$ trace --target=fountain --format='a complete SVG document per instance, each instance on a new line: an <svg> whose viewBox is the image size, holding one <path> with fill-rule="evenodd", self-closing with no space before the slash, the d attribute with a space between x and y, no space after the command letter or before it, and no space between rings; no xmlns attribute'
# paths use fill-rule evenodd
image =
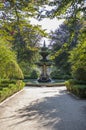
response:
<svg viewBox="0 0 86 130"><path fill-rule="evenodd" d="M40 56L41 54L41 59L39 60L40 61L34 64L38 65L41 69L41 73L38 79L36 81L35 79L33 80L30 79L27 83L26 81L26 86L41 87L45 86L48 87L64 86L64 84L65 86L64 81L55 80L51 80L50 76L49 75L48 68L54 63L50 62L52 61L48 59L50 58L48 57L50 53L50 49L49 51L48 46L47 48L44 40L43 48L42 46L39 52Z"/></svg>
<svg viewBox="0 0 86 130"><path fill-rule="evenodd" d="M38 77L38 82L44 82L42 83L51 82L51 79L48 73L48 66L49 68L52 64L52 63L48 58L48 56L50 53L49 49L46 47L45 40L42 48L41 46L41 49L39 53L40 54L42 58L40 60L37 64L40 68L41 66L41 73L39 79Z"/></svg>

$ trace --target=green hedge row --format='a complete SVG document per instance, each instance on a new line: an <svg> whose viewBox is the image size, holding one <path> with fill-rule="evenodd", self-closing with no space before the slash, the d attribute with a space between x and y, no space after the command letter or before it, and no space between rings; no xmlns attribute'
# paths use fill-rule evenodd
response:
<svg viewBox="0 0 86 130"><path fill-rule="evenodd" d="M86 84L84 82L75 80L71 79L73 80L66 81L65 83L67 90L71 92L77 96L81 98L86 98Z"/></svg>
<svg viewBox="0 0 86 130"><path fill-rule="evenodd" d="M15 81L4 80L0 82L0 102L1 102L7 98L8 97L12 95L17 92L23 88L25 84L24 83L22 80L16 80L18 81L13 80Z"/></svg>

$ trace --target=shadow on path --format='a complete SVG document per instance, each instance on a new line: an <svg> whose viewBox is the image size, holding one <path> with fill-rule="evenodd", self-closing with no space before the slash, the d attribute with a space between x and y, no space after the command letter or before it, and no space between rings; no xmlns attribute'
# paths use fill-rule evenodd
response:
<svg viewBox="0 0 86 130"><path fill-rule="evenodd" d="M45 127L50 130L85 130L86 128L86 102L81 100L76 99L71 96L68 94L67 94L65 90L59 90L59 93L51 96L47 96L43 98L38 99L34 101L28 105L17 111L17 116L14 118L21 118L21 121L19 121L11 125L19 125L19 124L27 122L27 123L30 122L36 121L39 124L40 128L42 127L46 128ZM52 90L51 93L53 93Z"/></svg>

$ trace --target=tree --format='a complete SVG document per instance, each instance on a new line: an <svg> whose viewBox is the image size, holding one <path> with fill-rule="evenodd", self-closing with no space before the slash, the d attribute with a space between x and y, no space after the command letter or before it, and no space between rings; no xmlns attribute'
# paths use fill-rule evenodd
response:
<svg viewBox="0 0 86 130"><path fill-rule="evenodd" d="M51 2L50 6L59 5L54 7L56 7L56 8L52 10L47 12L48 16L51 17L49 16L53 17L66 18L66 19L63 25L65 26L61 27L51 34L51 39L52 37L51 44L53 43L53 49L54 53L53 57L54 59L55 65L65 72L67 73L70 72L70 63L68 63L68 61L69 51L73 49L78 44L82 41L80 41L80 36L81 37L83 31L81 31L85 26L84 27L85 21L85 11L84 4L85 6L84 0L80 0L74 1L76 0L71 0L69 1L65 0L59 1L60 0L52 2ZM81 38L82 39L84 38L84 39L86 38L84 36L83 38ZM83 16L82 14L83 12Z"/></svg>
<svg viewBox="0 0 86 130"><path fill-rule="evenodd" d="M69 60L71 64L72 72L72 74L74 77L75 78L78 80L86 81L86 27L85 29L86 22L84 21L80 30L78 41L78 45L71 51L70 52Z"/></svg>
<svg viewBox="0 0 86 130"><path fill-rule="evenodd" d="M73 49L70 53L70 58L69 56L70 59L69 60L72 66L72 74L75 79L83 81L86 81L86 41L83 42L78 44L76 48Z"/></svg>
<svg viewBox="0 0 86 130"><path fill-rule="evenodd" d="M51 41L52 49L53 51L51 52L53 52L51 57L52 57L55 63L55 66L62 71L60 72L62 73L69 74L69 71L70 67L68 61L67 63L69 53L68 55L68 45L70 44L68 44L70 36L69 29L68 31L68 26L64 23L56 30L54 31L56 32L51 33Z"/></svg>
<svg viewBox="0 0 86 130"><path fill-rule="evenodd" d="M52 18L53 17L63 18L67 18L67 19L71 17L75 17L81 13L79 12L83 12L85 17L85 13L86 9L85 11L85 5L86 1L84 0L69 0L71 1L67 0L54 0L49 2L49 6L53 8L50 10L46 10L46 15Z"/></svg>
<svg viewBox="0 0 86 130"><path fill-rule="evenodd" d="M11 78L9 79L13 78L22 79L23 78L23 74L18 64L17 63L15 53L11 51L8 45L6 44L2 45L0 45L0 78Z"/></svg>
<svg viewBox="0 0 86 130"><path fill-rule="evenodd" d="M5 40L5 42L9 41L10 44L8 45L13 49L11 50L16 52L16 54L18 62L21 66L22 69L24 69L27 68L27 64L28 63L28 66L31 66L33 63L35 58L36 61L38 53L38 48L41 37L46 35L44 31L42 30L40 26L32 26L30 23L29 18L33 17L37 17L37 16L39 12L39 6L41 6L41 2L43 4L45 4L46 0L45 2L41 1L38 1L34 4L35 1L21 0L5 0L0 2L0 12L1 10L0 21L1 26L0 29L1 29L0 34L1 38ZM27 62L25 66L25 68L22 67L23 62ZM26 70L28 73L27 69Z"/></svg>

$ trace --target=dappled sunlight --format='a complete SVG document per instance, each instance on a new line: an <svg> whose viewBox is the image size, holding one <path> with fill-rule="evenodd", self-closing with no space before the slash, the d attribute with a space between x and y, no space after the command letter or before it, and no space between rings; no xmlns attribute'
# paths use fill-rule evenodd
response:
<svg viewBox="0 0 86 130"><path fill-rule="evenodd" d="M57 103L57 100L58 102L57 97L59 100L60 96L64 96L65 94L65 93L60 91L56 94L55 94L54 95L52 90L50 93L50 91L47 93L44 94L49 94L49 96L46 95L47 97L39 99L38 101L38 99L34 101L27 106L23 107L23 108L18 110L17 113L17 117L15 118L19 118L22 120L19 122L15 123L15 125L18 125L22 123L33 121L33 125L34 124L34 120L36 120L36 122L41 126L39 127L43 127L47 126L45 127L57 128L60 122L61 125L62 121L62 116L61 118L60 114L62 110L59 109L59 105L61 104ZM55 93L55 91L54 92Z"/></svg>
<svg viewBox="0 0 86 130"><path fill-rule="evenodd" d="M80 100L73 97L72 95L68 94L67 95L67 91L65 87L48 87L50 88L44 87L25 87L24 91L21 94L21 95L16 98L12 99L14 100L6 104L3 104L2 109L4 112L3 116L1 116L0 121L0 122L2 125L2 126L0 126L1 130L4 125L4 128L8 128L8 130L14 130L18 129L19 130L23 130L24 128L32 130L48 130L46 129L53 130L73 130L73 129L77 130L81 130L82 127L85 128L85 122L86 118L85 114L86 110L86 106L85 101ZM78 124L78 129L77 127ZM4 108L5 106L5 110Z"/></svg>

